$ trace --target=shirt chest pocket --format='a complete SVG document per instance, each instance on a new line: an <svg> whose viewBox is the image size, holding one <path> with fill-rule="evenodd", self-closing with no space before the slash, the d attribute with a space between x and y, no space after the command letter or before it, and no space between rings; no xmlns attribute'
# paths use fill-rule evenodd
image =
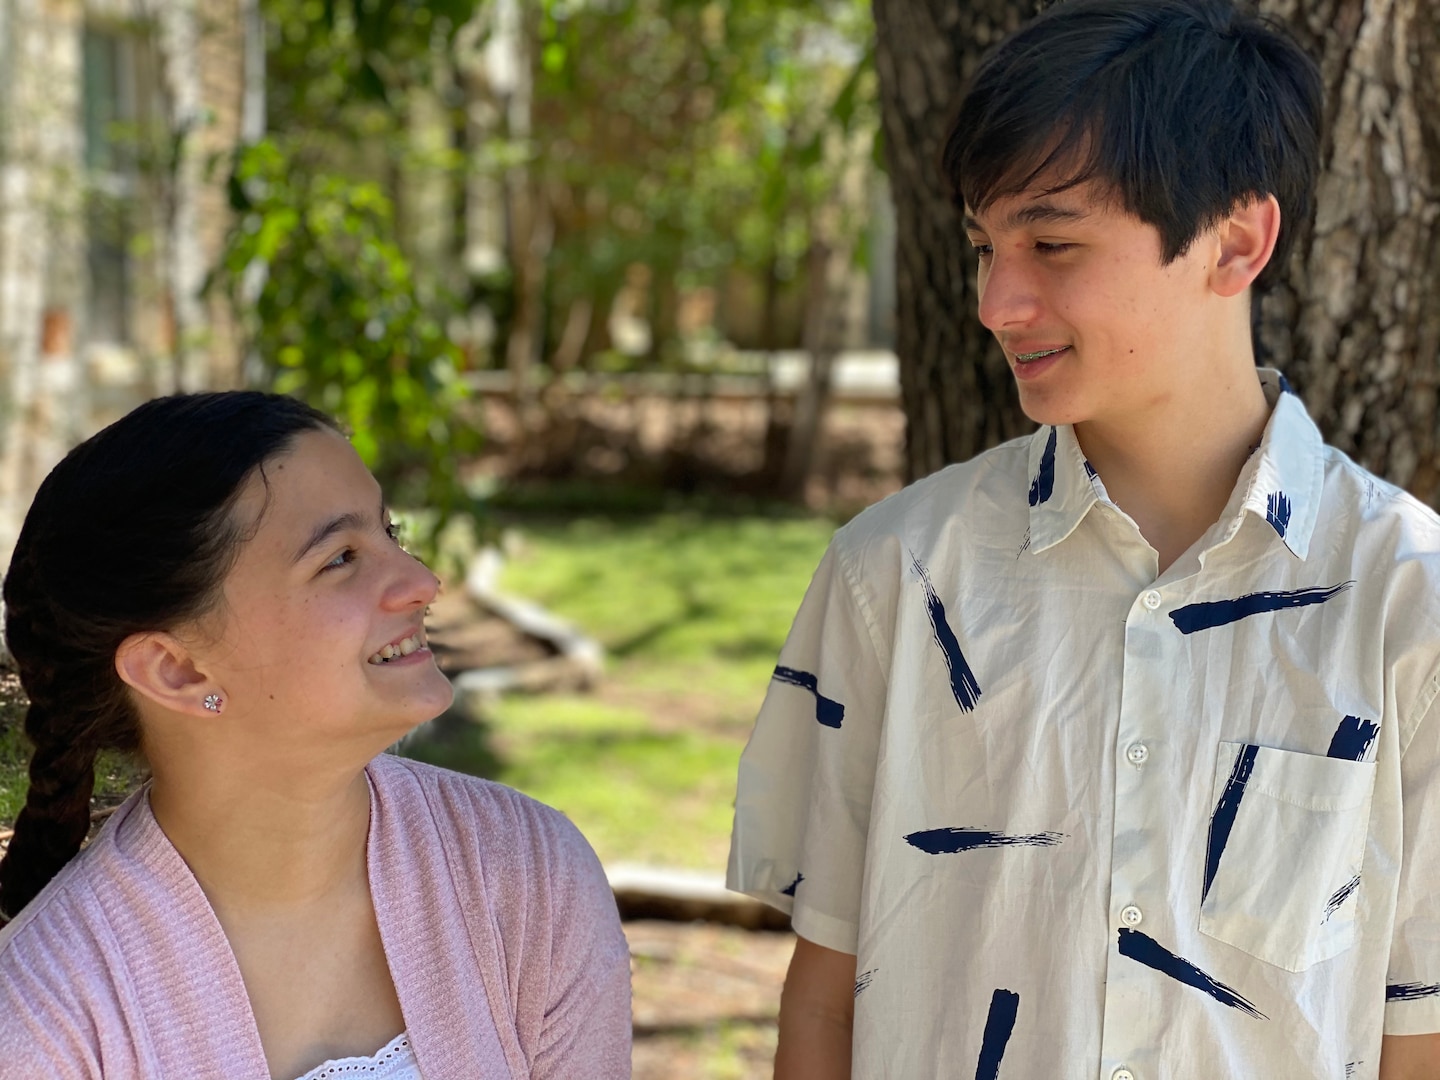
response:
<svg viewBox="0 0 1440 1080"><path fill-rule="evenodd" d="M1214 783L1214 807L1206 844L1203 896L1199 921L1199 931L1281 968L1298 973L1353 946L1358 931L1355 917L1376 764L1228 742L1220 744Z"/></svg>

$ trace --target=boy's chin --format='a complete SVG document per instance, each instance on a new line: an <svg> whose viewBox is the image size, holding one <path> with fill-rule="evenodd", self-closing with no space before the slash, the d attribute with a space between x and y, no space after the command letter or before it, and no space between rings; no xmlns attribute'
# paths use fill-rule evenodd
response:
<svg viewBox="0 0 1440 1080"><path fill-rule="evenodd" d="M1083 422L1086 417L1070 403L1059 401L1052 395L1029 392L1022 386L1019 392L1019 404L1024 415L1033 422L1042 426L1074 424Z"/></svg>

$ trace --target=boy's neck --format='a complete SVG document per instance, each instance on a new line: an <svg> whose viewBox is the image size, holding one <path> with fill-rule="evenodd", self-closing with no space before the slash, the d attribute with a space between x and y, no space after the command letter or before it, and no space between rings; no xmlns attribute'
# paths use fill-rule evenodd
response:
<svg viewBox="0 0 1440 1080"><path fill-rule="evenodd" d="M1271 410L1249 356L1246 365L1235 364L1216 378L1140 415L1078 423L1074 429L1085 455L1100 476L1111 499L1133 519L1158 556L1158 573L1163 573L1220 518L1244 464L1260 442Z"/></svg>

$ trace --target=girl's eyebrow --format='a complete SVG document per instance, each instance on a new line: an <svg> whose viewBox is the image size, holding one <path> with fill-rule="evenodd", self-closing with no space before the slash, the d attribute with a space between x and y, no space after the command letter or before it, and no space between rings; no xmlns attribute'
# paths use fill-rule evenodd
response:
<svg viewBox="0 0 1440 1080"><path fill-rule="evenodd" d="M337 533L350 529L363 530L368 529L376 520L384 521L387 515L387 509L383 500L379 506L378 518L372 518L365 514L353 511L341 514L319 525L293 557L292 564L300 562L312 551Z"/></svg>

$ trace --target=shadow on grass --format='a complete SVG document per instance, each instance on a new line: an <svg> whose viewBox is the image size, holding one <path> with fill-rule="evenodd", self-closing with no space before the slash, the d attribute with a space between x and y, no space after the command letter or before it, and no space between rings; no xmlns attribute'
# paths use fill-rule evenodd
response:
<svg viewBox="0 0 1440 1080"><path fill-rule="evenodd" d="M399 744L399 752L405 757L487 779L495 779L504 772L505 762L494 750L492 726L484 719L477 719L457 705L410 734Z"/></svg>

